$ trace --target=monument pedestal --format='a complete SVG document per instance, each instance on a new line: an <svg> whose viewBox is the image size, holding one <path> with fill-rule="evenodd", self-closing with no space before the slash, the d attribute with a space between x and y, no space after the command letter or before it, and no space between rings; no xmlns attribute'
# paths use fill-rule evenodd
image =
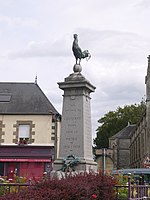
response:
<svg viewBox="0 0 150 200"><path fill-rule="evenodd" d="M60 170L64 163L63 159L69 155L74 155L80 159L80 163L74 167L75 171L91 171L89 170L97 171L97 163L93 161L92 144L91 121L90 93L95 91L95 87L81 74L81 66L77 64L74 68L74 72L67 77L64 82L59 82L58 84L60 89L64 90L63 101L62 119L61 126L60 140L59 151L59 155L58 159L54 163L54 170Z"/></svg>

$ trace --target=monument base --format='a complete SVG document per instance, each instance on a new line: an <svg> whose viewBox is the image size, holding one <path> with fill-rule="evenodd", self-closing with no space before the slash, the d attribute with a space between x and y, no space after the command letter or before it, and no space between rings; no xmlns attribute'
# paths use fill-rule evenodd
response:
<svg viewBox="0 0 150 200"><path fill-rule="evenodd" d="M73 170L80 173L81 172L89 172L94 171L92 172L97 172L97 163L92 160L88 160L82 159L84 160L81 160L79 164L73 167L75 169ZM62 159L58 159L54 161L53 170L56 171L61 171L62 167L63 167L64 163Z"/></svg>

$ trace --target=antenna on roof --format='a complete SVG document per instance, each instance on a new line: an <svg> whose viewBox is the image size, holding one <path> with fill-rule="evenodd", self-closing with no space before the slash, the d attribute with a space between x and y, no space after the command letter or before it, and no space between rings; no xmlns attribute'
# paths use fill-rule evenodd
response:
<svg viewBox="0 0 150 200"><path fill-rule="evenodd" d="M37 73L35 79L35 84L37 84Z"/></svg>

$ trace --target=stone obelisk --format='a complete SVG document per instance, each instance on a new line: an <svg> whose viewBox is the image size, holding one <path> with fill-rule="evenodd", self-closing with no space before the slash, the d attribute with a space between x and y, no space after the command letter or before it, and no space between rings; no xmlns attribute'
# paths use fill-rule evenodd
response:
<svg viewBox="0 0 150 200"><path fill-rule="evenodd" d="M62 167L64 158L70 155L74 155L80 159L80 163L73 168L77 171L87 171L92 170L97 171L97 163L93 161L92 144L91 119L91 109L90 102L91 100L90 93L95 91L95 87L81 74L82 66L76 62L73 69L74 73L70 74L67 78L65 78L64 82L59 82L58 84L60 89L64 90L63 98L63 102L62 117L61 126L59 151L59 155L58 159L54 163L54 170L58 170Z"/></svg>

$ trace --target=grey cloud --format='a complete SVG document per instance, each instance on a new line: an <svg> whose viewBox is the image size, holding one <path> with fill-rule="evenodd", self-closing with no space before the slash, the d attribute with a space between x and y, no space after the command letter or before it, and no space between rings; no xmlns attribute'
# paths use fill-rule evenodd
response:
<svg viewBox="0 0 150 200"><path fill-rule="evenodd" d="M17 51L11 52L8 53L8 58L12 59L23 58L41 57L64 57L69 56L70 49L69 51L68 47L69 49L69 45L65 43L67 43L67 41L60 39L60 40L58 39L52 43L48 41L40 42L31 41L25 48Z"/></svg>
<svg viewBox="0 0 150 200"><path fill-rule="evenodd" d="M99 31L88 29L77 29L76 32L79 33L79 38L80 46L83 48L87 48L96 59L113 60L118 62L119 60L123 61L124 60L133 61L136 59L140 60L143 56L147 52L150 50L150 42L148 39L141 36L135 33L131 32L127 32L112 30L105 30Z"/></svg>
<svg viewBox="0 0 150 200"><path fill-rule="evenodd" d="M1 15L0 18L0 23L5 23L6 26L6 24L10 27L19 27L17 26L22 27L37 27L38 23L37 20L30 18L13 17L2 15Z"/></svg>
<svg viewBox="0 0 150 200"><path fill-rule="evenodd" d="M112 75L110 74L103 75L99 74L99 81L97 77L96 77L95 81L96 89L95 93L92 96L92 111L93 121L96 121L105 114L111 110L112 111L116 110L118 108L117 107L136 103L140 103L145 94L145 87L144 80L145 76L144 72L141 73L144 75L139 76L138 73L140 72L134 73L137 71L135 70L130 70L129 65L128 67L129 73L120 74L118 73ZM114 69L112 64L111 73L116 73L115 72L116 71L117 73L117 67L114 72L113 72ZM118 68L118 70L120 73L121 71ZM142 70L139 69L139 71L142 71ZM92 78L89 80L92 80L93 76Z"/></svg>
<svg viewBox="0 0 150 200"><path fill-rule="evenodd" d="M140 84L133 84L131 83L124 85L125 84L121 82L120 84L113 86L111 86L111 84L106 86L102 86L99 88L97 88L95 96L95 102L97 102L99 104L106 102L109 104L111 104L107 102L121 102L121 101L126 102L132 102L136 103L137 99L138 99L142 100L142 96L143 97L145 93L144 88L144 83L143 85L139 83Z"/></svg>
<svg viewBox="0 0 150 200"><path fill-rule="evenodd" d="M62 103L61 94L53 90L50 90L46 92L46 97L47 95L49 99L53 99L51 100L57 104L61 104Z"/></svg>
<svg viewBox="0 0 150 200"><path fill-rule="evenodd" d="M51 102L59 113L61 114L62 108L62 96L60 91L59 90L58 88L56 93L56 89L52 90L51 88L51 90L45 91L46 96L50 99Z"/></svg>
<svg viewBox="0 0 150 200"><path fill-rule="evenodd" d="M134 5L139 8L145 8L143 9L148 8L150 7L150 1L148 0L142 0Z"/></svg>
<svg viewBox="0 0 150 200"><path fill-rule="evenodd" d="M99 41L101 41L99 45L99 51L97 51L98 55L106 55L114 57L114 56L116 57L117 55L117 60L119 57L124 58L124 57L126 58L127 56L141 53L143 51L143 47L146 47L148 42L141 37L136 34L131 33L115 32L109 31L111 32L104 32L100 34L100 38Z"/></svg>
<svg viewBox="0 0 150 200"><path fill-rule="evenodd" d="M120 87L118 86L115 88L112 89L110 85L110 88L106 88L108 89L104 92L108 95L103 96L101 92L97 92L96 90L95 96L92 100L92 121L94 125L94 129L96 129L98 125L98 122L96 127L96 122L103 116L110 111L114 111L115 110L119 107L122 107L126 105L132 105L130 104L140 103L142 99L144 96L144 91L140 90L139 92L137 88L135 90L134 86L131 86L124 88L123 89L121 84Z"/></svg>
<svg viewBox="0 0 150 200"><path fill-rule="evenodd" d="M79 44L82 49L82 50L87 49L88 49L93 56L97 59L111 59L116 60L129 59L133 60L136 58L134 57L139 58L140 57L136 55L138 55L142 56L149 47L150 42L148 41L144 38L134 33L109 30L98 31L89 29L79 29L75 31L79 36ZM71 51L71 47L73 39L70 35L69 39L64 36L64 38L58 38L56 41L52 42L48 41L42 42L31 42L23 49L19 50L15 52L9 52L8 57L16 59L16 58L45 57L63 57L70 56L72 55Z"/></svg>
<svg viewBox="0 0 150 200"><path fill-rule="evenodd" d="M105 100L115 100L115 101L123 99L127 101L129 100L129 99L133 101L137 99L138 97L142 99L142 95L141 97L143 91L141 87L138 87L141 85L132 85L131 83L127 85L125 85L121 84L117 86L113 87L109 86L109 88L105 89L104 87L105 93L107 93L107 97L106 94L104 99Z"/></svg>

